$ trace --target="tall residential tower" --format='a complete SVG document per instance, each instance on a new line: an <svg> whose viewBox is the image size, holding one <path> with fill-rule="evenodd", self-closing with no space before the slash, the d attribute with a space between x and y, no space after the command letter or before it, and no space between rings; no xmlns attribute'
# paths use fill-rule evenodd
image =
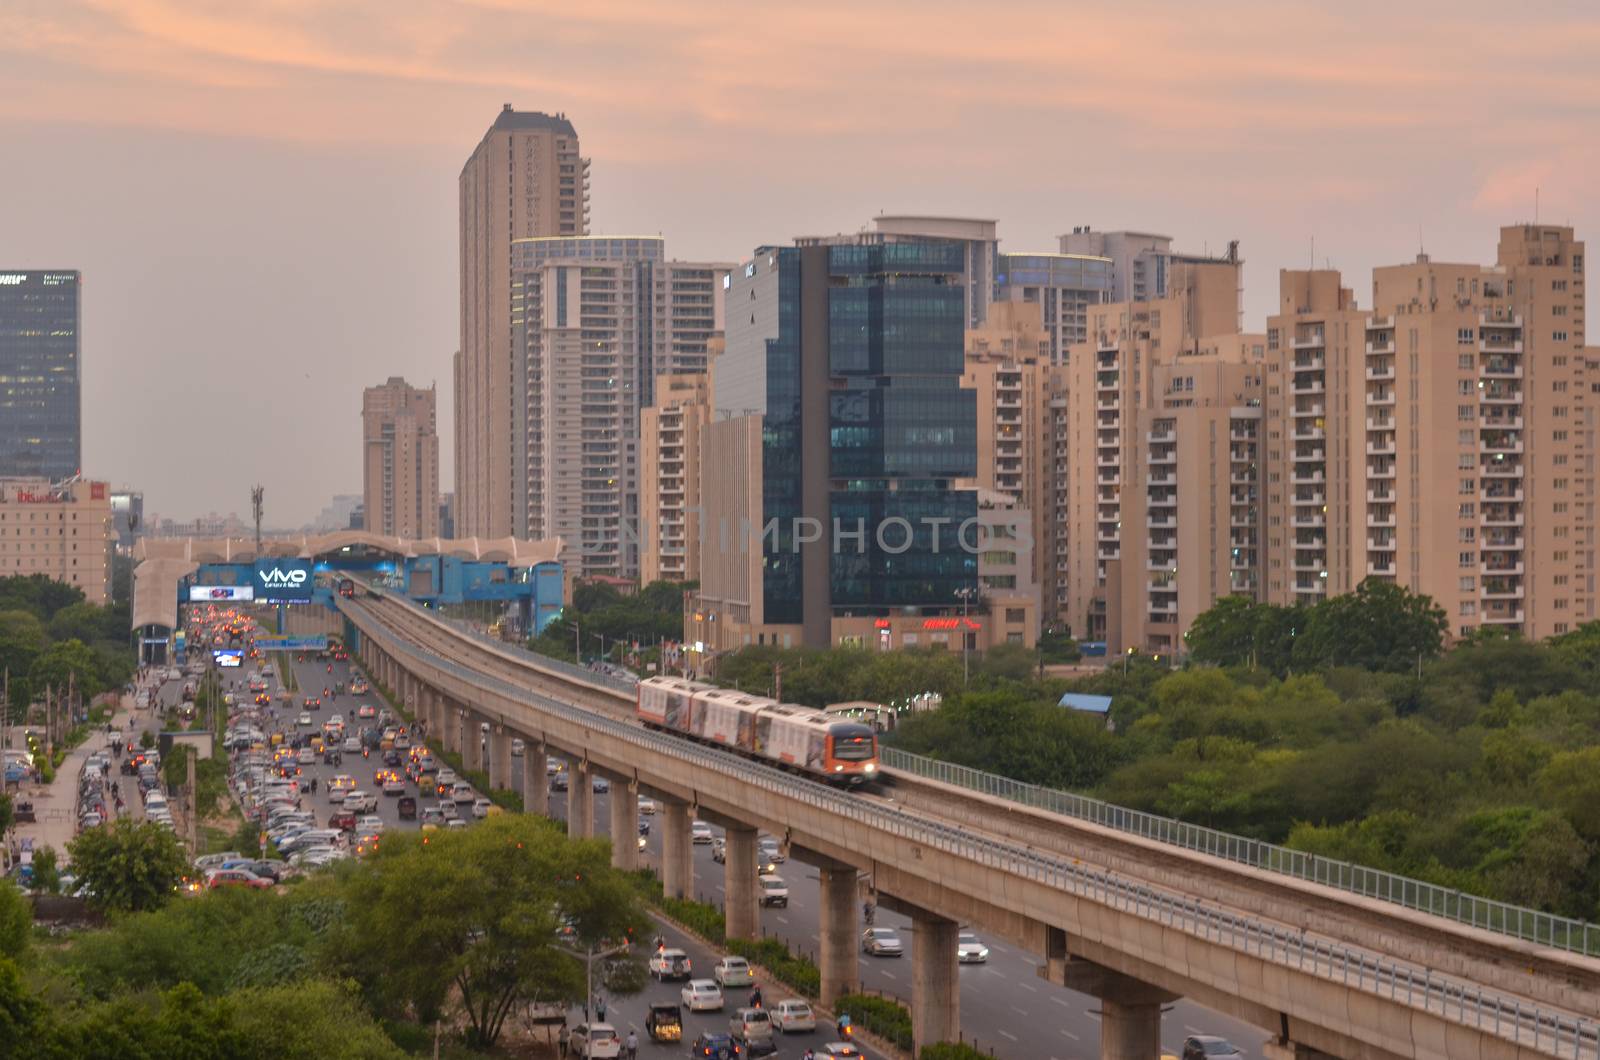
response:
<svg viewBox="0 0 1600 1060"><path fill-rule="evenodd" d="M436 388L414 388L402 378L392 377L383 385L365 389L363 397L363 469L365 526L369 531L393 537L420 538L439 536L439 450L436 429Z"/></svg>

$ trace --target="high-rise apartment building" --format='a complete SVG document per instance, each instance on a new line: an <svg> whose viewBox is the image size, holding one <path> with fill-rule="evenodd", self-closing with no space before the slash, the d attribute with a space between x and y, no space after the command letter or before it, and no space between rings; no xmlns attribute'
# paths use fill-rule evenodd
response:
<svg viewBox="0 0 1600 1060"><path fill-rule="evenodd" d="M660 238L587 236L519 239L511 244L511 321L514 334L512 439L512 532L523 538L563 538L565 567L576 576L635 577L639 574L639 447L641 410L651 402L657 376L705 371L710 349L721 339L724 264L667 262Z"/></svg>
<svg viewBox="0 0 1600 1060"><path fill-rule="evenodd" d="M439 450L436 429L436 389L411 387L402 377L392 377L383 385L366 388L363 395L363 501L367 531L412 539L439 536Z"/></svg>
<svg viewBox="0 0 1600 1060"><path fill-rule="evenodd" d="M1176 266L1236 261L1238 255L1237 242L1230 242L1226 253L1220 256L1172 251L1170 236L1130 231L1102 232L1087 226L1080 226L1059 237L1059 249L1063 254L1096 256L1110 260L1109 302L1150 301L1168 296ZM1235 330L1242 330L1242 318L1235 322Z"/></svg>
<svg viewBox="0 0 1600 1060"><path fill-rule="evenodd" d="M726 345L713 373L715 415L702 446L701 588L688 603L684 634L690 645L720 652L750 643L863 644L875 647L940 644L958 647L984 630L976 548L962 548L961 533L978 542L976 492L953 487L977 473L975 394L960 387L966 319L965 248L958 242L916 241L845 241L760 249L730 275Z"/></svg>
<svg viewBox="0 0 1600 1060"><path fill-rule="evenodd" d="M102 605L111 601L111 556L116 539L109 487L106 482L0 477L0 572L7 576L41 575L82 590L88 603Z"/></svg>
<svg viewBox="0 0 1600 1060"><path fill-rule="evenodd" d="M1066 450L1069 511L1066 621L1080 638L1117 640L1121 627L1120 608L1126 605L1120 590L1124 542L1148 527L1135 527L1124 518L1125 499L1144 482L1145 471L1139 423L1139 410L1157 407L1157 366L1174 364L1185 353L1200 353L1203 339L1238 333L1241 262L1179 264L1170 279L1166 298L1107 304L1090 309L1091 340L1072 349L1067 362Z"/></svg>
<svg viewBox="0 0 1600 1060"><path fill-rule="evenodd" d="M515 385L513 354L517 336L512 301L513 242L520 239L585 235L589 224L589 161L580 155L578 134L566 116L514 111L507 103L467 161L459 177L461 342L454 360L457 524L462 536L506 537L516 530L513 478L517 444L512 431L522 393Z"/></svg>
<svg viewBox="0 0 1600 1060"><path fill-rule="evenodd" d="M1018 302L1039 305L1042 317L1042 323L1049 336L1049 364L1063 364L1071 346L1088 340L1088 308L1112 300L1113 260L1105 257L1072 253L1004 253L999 255L995 297L997 302Z"/></svg>
<svg viewBox="0 0 1600 1060"><path fill-rule="evenodd" d="M0 270L0 476L34 476L62 480L76 475L82 466L81 419L80 274L74 270Z"/></svg>
<svg viewBox="0 0 1600 1060"><path fill-rule="evenodd" d="M1563 225L1516 225L1502 228L1494 266L1417 261L1373 270L1373 309L1362 312L1332 272L1283 274L1283 311L1269 321L1268 414L1282 419L1269 432L1268 598L1281 603L1312 602L1377 576L1429 595L1445 610L1455 636L1486 626L1544 638L1595 618L1593 420L1597 399L1584 340L1584 245Z"/></svg>
<svg viewBox="0 0 1600 1060"><path fill-rule="evenodd" d="M639 510L639 555L641 584L657 581L693 581L699 579L699 549L688 547L700 538L700 457L705 429L710 422L711 391L708 373L662 375L655 383L655 403L641 411Z"/></svg>
<svg viewBox="0 0 1600 1060"><path fill-rule="evenodd" d="M145 534L142 492L125 489L111 491L110 498L117 549L125 554L130 553L137 538Z"/></svg>

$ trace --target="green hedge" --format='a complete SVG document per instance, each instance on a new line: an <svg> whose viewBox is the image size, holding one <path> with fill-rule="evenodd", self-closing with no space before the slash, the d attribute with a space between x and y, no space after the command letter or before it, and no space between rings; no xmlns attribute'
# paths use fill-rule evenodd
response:
<svg viewBox="0 0 1600 1060"><path fill-rule="evenodd" d="M909 1050L913 1047L912 1023L909 1009L895 1001L870 995L852 994L841 997L834 1006L834 1012L849 1014L853 1024L859 1025L869 1032L888 1041L900 1049Z"/></svg>
<svg viewBox="0 0 1600 1060"><path fill-rule="evenodd" d="M725 919L723 913L710 904L687 899L667 898L657 896L656 902L666 915L718 947L727 943Z"/></svg>
<svg viewBox="0 0 1600 1060"><path fill-rule="evenodd" d="M766 969L777 979L807 997L816 998L820 996L820 970L809 958L792 954L784 943L774 938L768 937L755 941L738 939L728 940L726 944L730 951Z"/></svg>
<svg viewBox="0 0 1600 1060"><path fill-rule="evenodd" d="M991 1060L991 1055L983 1053L971 1046L964 1043L941 1042L924 1047L919 1054L920 1060Z"/></svg>

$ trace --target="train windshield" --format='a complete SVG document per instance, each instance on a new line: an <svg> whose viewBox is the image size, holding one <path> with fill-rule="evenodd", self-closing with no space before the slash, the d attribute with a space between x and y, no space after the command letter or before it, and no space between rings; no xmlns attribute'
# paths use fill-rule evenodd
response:
<svg viewBox="0 0 1600 1060"><path fill-rule="evenodd" d="M845 761L863 761L876 757L875 736L872 727L856 724L842 724L833 726L831 730L835 758Z"/></svg>

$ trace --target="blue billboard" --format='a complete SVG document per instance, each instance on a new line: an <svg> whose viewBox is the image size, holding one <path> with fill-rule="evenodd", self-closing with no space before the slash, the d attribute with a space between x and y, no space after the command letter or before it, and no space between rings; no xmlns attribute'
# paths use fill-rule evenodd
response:
<svg viewBox="0 0 1600 1060"><path fill-rule="evenodd" d="M255 560L253 575L254 599L271 603L306 603L311 601L314 587L314 580L311 561L304 559L288 557Z"/></svg>

